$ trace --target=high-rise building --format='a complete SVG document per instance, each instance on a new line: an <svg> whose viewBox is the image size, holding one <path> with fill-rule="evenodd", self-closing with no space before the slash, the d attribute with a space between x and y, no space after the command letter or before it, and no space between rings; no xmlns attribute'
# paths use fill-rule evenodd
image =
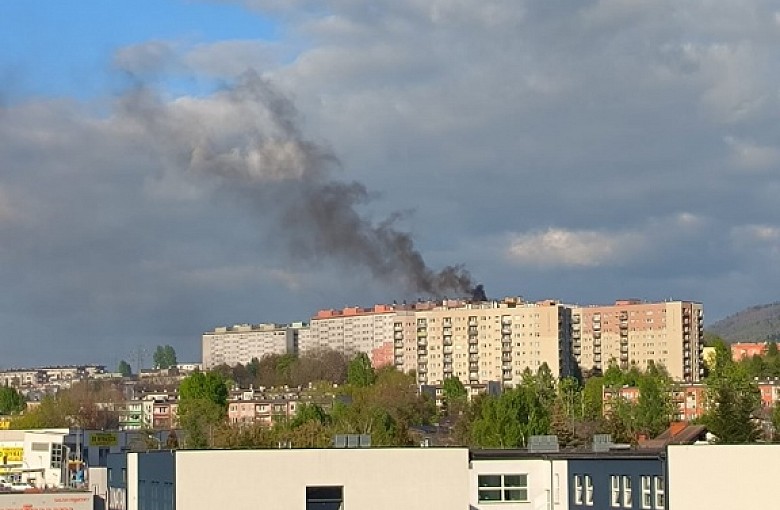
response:
<svg viewBox="0 0 780 510"><path fill-rule="evenodd" d="M394 325L399 314L410 313L404 311L404 305L376 305L372 308L350 307L339 310L321 310L311 319L309 337L305 345L301 343L298 350L302 353L316 349L331 349L341 352L350 357L362 352L368 354L373 366L377 367L393 363L394 347Z"/></svg>
<svg viewBox="0 0 780 510"><path fill-rule="evenodd" d="M395 364L401 371L416 371L419 384L436 384L454 376L466 384L476 384L499 380L509 387L520 382L524 371L528 369L535 373L543 364L547 365L555 377L564 377L572 374L570 327L570 309L556 301L525 302L519 298L509 298L505 300L473 303L449 300L440 304L426 303L417 304L413 316L398 317L394 325L395 337Z"/></svg>
<svg viewBox="0 0 780 510"><path fill-rule="evenodd" d="M703 309L702 304L688 301L644 302L637 300L619 300L613 305L576 307L572 309L571 331L574 358L583 371L593 370L604 371L612 362L622 369L628 369L634 366L645 371L649 364L663 365L675 380L690 382L698 381L703 373L702 353L703 343Z"/></svg>
<svg viewBox="0 0 780 510"><path fill-rule="evenodd" d="M295 323L288 325L266 324L243 324L230 327L218 327L213 331L204 333L202 337L202 352L204 369L209 369L222 364L232 366L239 363L247 364L254 358L260 358L269 354L278 354L295 353L301 338L307 338L308 332L308 326L304 323Z"/></svg>

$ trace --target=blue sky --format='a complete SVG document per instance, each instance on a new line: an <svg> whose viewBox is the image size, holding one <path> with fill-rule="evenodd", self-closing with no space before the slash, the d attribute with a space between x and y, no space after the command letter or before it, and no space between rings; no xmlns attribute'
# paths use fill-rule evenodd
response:
<svg viewBox="0 0 780 510"><path fill-rule="evenodd" d="M455 297L436 277L443 267L462 264L493 298L557 299L572 304L602 304L625 298L702 301L708 323L752 305L779 301L780 278L780 12L776 0L658 1L440 0L219 0L195 2L135 0L61 2L28 0L2 2L0 9L0 323L0 366L97 361L111 365L141 348L171 343L186 360L199 359L201 333L224 324L305 321L319 309L418 299L437 289Z"/></svg>
<svg viewBox="0 0 780 510"><path fill-rule="evenodd" d="M118 78L110 73L114 54L120 48L153 40L180 41L185 44L207 43L229 39L255 39L272 41L280 36L280 28L270 18L235 4L169 0L104 1L98 0L63 1L31 0L4 2L0 9L0 44L3 56L0 69L10 80L4 89L18 99L38 95L45 95L83 99L114 92Z"/></svg>

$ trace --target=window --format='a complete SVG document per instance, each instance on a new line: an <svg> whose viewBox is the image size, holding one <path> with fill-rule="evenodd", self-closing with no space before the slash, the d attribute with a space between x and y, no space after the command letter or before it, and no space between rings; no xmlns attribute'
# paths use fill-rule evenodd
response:
<svg viewBox="0 0 780 510"><path fill-rule="evenodd" d="M641 505L643 509L650 509L652 504L651 491L651 477L644 475L641 478L641 482L642 498Z"/></svg>
<svg viewBox="0 0 780 510"><path fill-rule="evenodd" d="M343 486L314 486L312 487L306 487L306 510L343 510Z"/></svg>
<svg viewBox="0 0 780 510"><path fill-rule="evenodd" d="M54 443L51 446L51 468L56 469L61 468L63 460L64 448L62 444Z"/></svg>
<svg viewBox="0 0 780 510"><path fill-rule="evenodd" d="M665 507L665 482L663 476L656 476L654 479L655 501L655 510L663 510Z"/></svg>
<svg viewBox="0 0 780 510"><path fill-rule="evenodd" d="M615 475L611 475L610 479L611 483L611 493L610 502L612 507L618 507L620 504L620 480L619 476Z"/></svg>
<svg viewBox="0 0 780 510"><path fill-rule="evenodd" d="M633 504L632 491L632 480L630 476L623 476L623 506L626 508L632 508Z"/></svg>
<svg viewBox="0 0 780 510"><path fill-rule="evenodd" d="M527 474L494 474L490 475L478 475L478 501L482 502L495 501L518 501L523 502L528 501L528 478Z"/></svg>
<svg viewBox="0 0 780 510"><path fill-rule="evenodd" d="M581 475L574 475L574 500L576 505L582 505L583 501L583 488L582 479Z"/></svg>
<svg viewBox="0 0 780 510"><path fill-rule="evenodd" d="M584 475L585 497L584 503L588 506L593 506L593 492L594 490L592 477L589 475Z"/></svg>

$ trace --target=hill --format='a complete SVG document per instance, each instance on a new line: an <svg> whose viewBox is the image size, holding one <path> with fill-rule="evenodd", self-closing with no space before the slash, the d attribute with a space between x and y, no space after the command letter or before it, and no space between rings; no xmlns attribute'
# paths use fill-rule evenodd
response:
<svg viewBox="0 0 780 510"><path fill-rule="evenodd" d="M723 319L707 328L707 333L716 334L728 342L754 342L770 340L780 341L780 301L769 304L753 306Z"/></svg>

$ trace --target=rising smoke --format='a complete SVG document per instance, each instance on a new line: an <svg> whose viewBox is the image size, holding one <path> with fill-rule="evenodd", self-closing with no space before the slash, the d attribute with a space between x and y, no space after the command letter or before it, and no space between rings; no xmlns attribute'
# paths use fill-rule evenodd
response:
<svg viewBox="0 0 780 510"><path fill-rule="evenodd" d="M123 98L119 112L148 137L149 143L172 171L183 168L202 175L218 177L229 185L251 195L252 200L265 211L271 210L280 218L281 228L288 238L290 248L298 255L314 259L324 257L334 258L351 266L359 264L383 281L399 281L412 291L438 297L449 295L473 296L485 293L475 286L469 272L461 266L449 266L437 271L428 267L409 233L398 230L395 224L400 215L394 215L380 222L373 222L358 211L358 207L370 201L372 196L362 183L337 181L330 174L339 161L328 148L306 139L298 127L297 111L290 100L278 92L263 78L251 72L241 77L235 85L208 98L163 102L147 88L141 87Z"/></svg>

